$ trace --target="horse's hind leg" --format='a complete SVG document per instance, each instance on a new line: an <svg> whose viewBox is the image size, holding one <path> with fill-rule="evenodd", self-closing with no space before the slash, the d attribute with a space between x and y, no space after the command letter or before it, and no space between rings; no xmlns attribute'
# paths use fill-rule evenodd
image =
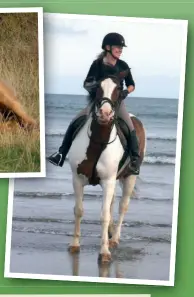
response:
<svg viewBox="0 0 194 297"><path fill-rule="evenodd" d="M80 251L80 227L81 219L83 215L83 185L79 177L75 176L73 178L73 185L75 196L75 201L74 214L75 218L74 235L72 244L69 247L69 251L72 253L76 253Z"/></svg>
<svg viewBox="0 0 194 297"><path fill-rule="evenodd" d="M136 176L132 175L122 180L123 190L123 194L119 204L119 218L112 237L109 242L109 246L112 248L118 245L119 243L121 231L121 228L126 211L127 212L130 200L131 195L132 195L136 180Z"/></svg>

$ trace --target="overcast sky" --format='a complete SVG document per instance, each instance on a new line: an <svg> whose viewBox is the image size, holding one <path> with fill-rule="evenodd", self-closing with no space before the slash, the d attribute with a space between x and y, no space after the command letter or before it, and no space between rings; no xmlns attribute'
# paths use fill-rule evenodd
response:
<svg viewBox="0 0 194 297"><path fill-rule="evenodd" d="M82 85L92 62L101 51L101 45L104 35L110 32L118 32L124 36L128 47L124 49L121 59L125 60L131 68L132 74L136 83L136 89L132 96L148 97L173 98L178 98L179 94L181 67L181 59L183 51L183 45L185 28L183 23L178 21L163 23L155 23L151 20L148 22L143 19L136 20L128 18L119 18L114 20L107 18L94 17L94 19L88 19L83 15L81 20L74 16L74 19L67 19L66 15L62 14L53 14L44 13L44 39L45 61L45 89L46 93L66 94L87 94Z"/></svg>

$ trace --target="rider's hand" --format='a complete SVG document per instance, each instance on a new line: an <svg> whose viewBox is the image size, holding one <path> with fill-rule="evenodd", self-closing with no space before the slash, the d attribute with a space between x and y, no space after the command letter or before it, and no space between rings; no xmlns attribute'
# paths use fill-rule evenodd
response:
<svg viewBox="0 0 194 297"><path fill-rule="evenodd" d="M123 100L127 97L129 93L127 89L123 90L122 90L120 94L120 99Z"/></svg>

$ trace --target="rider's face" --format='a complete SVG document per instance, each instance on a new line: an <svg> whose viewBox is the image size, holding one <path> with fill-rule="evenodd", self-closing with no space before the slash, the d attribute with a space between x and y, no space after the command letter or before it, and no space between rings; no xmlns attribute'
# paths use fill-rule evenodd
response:
<svg viewBox="0 0 194 297"><path fill-rule="evenodd" d="M117 58L119 59L122 53L123 49L123 47L121 46L113 46L111 47L112 51L112 55Z"/></svg>

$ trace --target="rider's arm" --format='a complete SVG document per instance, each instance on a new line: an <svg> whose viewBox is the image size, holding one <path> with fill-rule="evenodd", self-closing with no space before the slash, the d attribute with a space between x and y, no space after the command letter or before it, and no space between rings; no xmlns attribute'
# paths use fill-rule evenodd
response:
<svg viewBox="0 0 194 297"><path fill-rule="evenodd" d="M127 74L124 79L125 83L127 89L123 90L121 93L121 99L123 100L127 97L129 93L133 92L135 88L135 83L133 77L131 73L131 71L127 63L123 61L122 62L122 68L123 70L121 71L126 71L127 69Z"/></svg>
<svg viewBox="0 0 194 297"><path fill-rule="evenodd" d="M135 88L135 83L133 78L131 72L130 68L128 68L128 74L125 78L125 82L127 89L129 93L133 92Z"/></svg>
<svg viewBox="0 0 194 297"><path fill-rule="evenodd" d="M96 87L98 72L98 66L96 61L94 61L90 67L90 68L87 75L85 80L84 81L83 87L89 92L90 92Z"/></svg>

